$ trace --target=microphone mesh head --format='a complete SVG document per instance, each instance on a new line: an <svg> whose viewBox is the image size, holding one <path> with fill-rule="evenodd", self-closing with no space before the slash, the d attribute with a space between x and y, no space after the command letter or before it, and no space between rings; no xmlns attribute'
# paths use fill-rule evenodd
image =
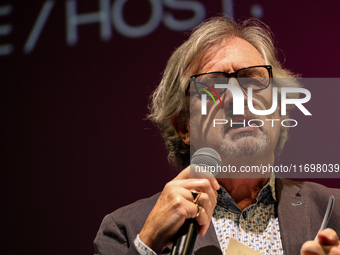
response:
<svg viewBox="0 0 340 255"><path fill-rule="evenodd" d="M218 152L213 149L208 147L204 147L196 151L193 155L191 159L191 164L195 164L201 166L215 166L213 167L220 166L220 168L222 164L220 154L219 156Z"/></svg>

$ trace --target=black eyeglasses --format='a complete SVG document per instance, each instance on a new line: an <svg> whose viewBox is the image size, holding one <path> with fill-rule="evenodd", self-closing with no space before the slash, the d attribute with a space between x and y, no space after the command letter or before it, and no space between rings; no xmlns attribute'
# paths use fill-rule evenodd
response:
<svg viewBox="0 0 340 255"><path fill-rule="evenodd" d="M221 72L211 72L199 74L191 76L188 86L185 92L185 95L189 89L191 84L194 84L198 94L208 94L212 96L213 94L217 94L220 96L225 92L226 88L214 88L213 86L216 84L227 84L230 78L234 77L238 82L241 87L246 90L250 87L255 91L265 90L270 85L272 78L272 66L268 65L260 65L258 66L252 66L240 69L235 72L231 73Z"/></svg>

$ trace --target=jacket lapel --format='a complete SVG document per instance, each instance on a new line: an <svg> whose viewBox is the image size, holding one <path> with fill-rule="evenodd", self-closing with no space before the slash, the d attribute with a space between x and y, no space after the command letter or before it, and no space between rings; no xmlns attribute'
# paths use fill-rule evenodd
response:
<svg viewBox="0 0 340 255"><path fill-rule="evenodd" d="M277 178L276 180L275 189L277 196L278 207L277 208L281 238L282 243L285 254L289 255L293 255L298 254L304 242L309 239L309 240L313 239L311 235L310 208L309 207L308 198L301 196L300 192L300 188L293 182L285 179Z"/></svg>

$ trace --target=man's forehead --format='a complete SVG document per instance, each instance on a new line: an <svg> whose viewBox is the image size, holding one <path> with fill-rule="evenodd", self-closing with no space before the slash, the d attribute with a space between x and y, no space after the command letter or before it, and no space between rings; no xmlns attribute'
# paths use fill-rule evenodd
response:
<svg viewBox="0 0 340 255"><path fill-rule="evenodd" d="M255 65L261 65L265 64L265 62L258 51L253 45L246 41L237 37L233 37L235 38L228 39L217 45L213 45L207 48L202 56L196 61L198 62L194 71L193 75L201 73L216 71L233 72L239 69L250 66Z"/></svg>

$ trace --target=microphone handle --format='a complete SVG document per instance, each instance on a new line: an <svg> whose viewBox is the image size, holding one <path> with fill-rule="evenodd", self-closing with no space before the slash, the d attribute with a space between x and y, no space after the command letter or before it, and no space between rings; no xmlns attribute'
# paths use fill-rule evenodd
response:
<svg viewBox="0 0 340 255"><path fill-rule="evenodd" d="M199 224L197 223L196 219L190 218L192 219L187 219L180 229L178 231L174 237L173 247L172 248L171 255L192 255L197 236L200 228Z"/></svg>

